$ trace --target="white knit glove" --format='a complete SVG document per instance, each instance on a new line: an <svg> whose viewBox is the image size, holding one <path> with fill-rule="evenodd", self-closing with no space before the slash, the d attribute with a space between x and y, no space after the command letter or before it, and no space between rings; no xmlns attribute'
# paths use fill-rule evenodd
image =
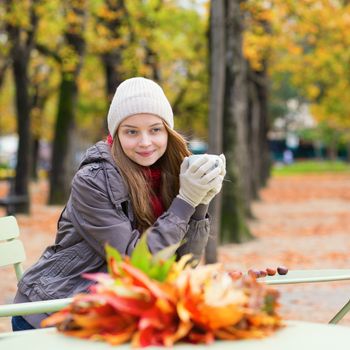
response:
<svg viewBox="0 0 350 350"><path fill-rule="evenodd" d="M204 155L190 165L189 162L188 157L185 157L180 168L180 187L178 197L182 199L194 207L198 206L209 191L213 188L218 185L218 182L223 182L217 180L221 171L221 167L215 167L215 160Z"/></svg>
<svg viewBox="0 0 350 350"><path fill-rule="evenodd" d="M215 196L221 191L223 179L226 174L226 160L224 154L222 154L219 156L222 161L220 165L219 164L220 171L219 175L215 181L215 186L212 187L205 196L200 203L208 205Z"/></svg>

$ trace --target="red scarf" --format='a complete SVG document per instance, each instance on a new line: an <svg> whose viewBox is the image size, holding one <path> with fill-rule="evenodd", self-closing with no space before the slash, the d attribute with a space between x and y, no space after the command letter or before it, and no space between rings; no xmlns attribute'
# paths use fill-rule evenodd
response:
<svg viewBox="0 0 350 350"><path fill-rule="evenodd" d="M151 202L153 210L154 215L155 215L157 219L165 211L164 206L161 195L161 170L158 168L150 168L150 167L145 170L146 177L149 181L151 187L154 193L151 197Z"/></svg>
<svg viewBox="0 0 350 350"><path fill-rule="evenodd" d="M106 141L108 145L112 146L113 142L113 138L112 138L111 134L108 134Z"/></svg>

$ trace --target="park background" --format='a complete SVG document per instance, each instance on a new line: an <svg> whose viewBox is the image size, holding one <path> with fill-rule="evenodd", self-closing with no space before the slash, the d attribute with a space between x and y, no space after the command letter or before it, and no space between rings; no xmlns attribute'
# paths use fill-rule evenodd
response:
<svg viewBox="0 0 350 350"><path fill-rule="evenodd" d="M15 207L28 254L28 266L36 260L44 247L53 242L56 222L69 193L70 182L85 149L98 140L107 138L106 113L115 89L122 80L134 76L144 76L159 81L174 107L175 127L187 137L194 152L225 153L227 160L227 174L222 193L211 206L215 239L211 240L206 253L206 262L220 260L244 271L254 265L262 268L268 265L285 264L291 268L345 268L349 260L347 237L349 202L349 119L350 1L312 0L181 1L161 0L75 0L69 1L47 0L7 0L0 3L0 138L1 184L1 196L15 195L29 198ZM321 312L320 308L336 310L347 301L349 290L344 284L330 284L330 287L308 286L295 290L291 287L282 290L287 316L313 320L327 321L328 315ZM15 289L14 279L5 285L4 302L10 302ZM15 152L6 142L16 143Z"/></svg>

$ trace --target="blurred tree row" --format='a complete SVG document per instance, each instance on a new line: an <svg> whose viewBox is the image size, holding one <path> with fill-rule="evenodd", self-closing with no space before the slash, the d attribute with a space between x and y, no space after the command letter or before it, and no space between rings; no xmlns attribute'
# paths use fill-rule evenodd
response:
<svg viewBox="0 0 350 350"><path fill-rule="evenodd" d="M39 139L45 139L53 142L52 169L50 173L50 203L62 203L66 200L80 140L87 140L91 143L106 136L106 112L116 87L125 78L138 75L149 77L159 82L164 88L174 109L176 127L189 137L199 137L209 140L209 151L216 153L224 152L227 158L227 174L222 198L215 201L211 209L216 219L214 232L222 232L222 241L243 241L251 237L245 219L251 215L250 202L258 197L259 189L266 183L269 173L269 154L267 144L267 134L272 117L283 115L285 102L292 97L311 103L313 114L325 130L336 130L327 135L339 135L339 129L345 139L350 138L349 125L349 44L350 8L349 1L333 0L233 0L229 1L133 0L21 0L4 0L0 5L0 134L12 133L16 127L20 140L16 173L16 194L26 194L31 173L35 174L35 164ZM216 250L207 253L214 261Z"/></svg>
<svg viewBox="0 0 350 350"><path fill-rule="evenodd" d="M253 152L247 155L248 163L244 166L238 155L235 160L240 170L237 183L242 182L240 187L245 195L241 196L249 209L250 200L257 195L257 190L266 180L266 166L268 162L263 142L256 148L253 144L259 140L257 134L250 139L253 134L249 122L253 121L254 128L266 135L266 128L272 121L274 116L282 117L286 111L280 111L273 116L272 112L276 106L276 99L281 98L285 106L292 97L300 103L310 104L311 113L318 123L317 129L307 134L328 146L329 158L335 158L336 148L340 142L346 143L350 152L350 115L349 102L350 81L349 76L350 48L349 44L350 16L350 1L345 0L273 0L269 1L253 0L240 1L235 13L240 13L241 22L236 23L236 28L239 28L239 23L243 26L243 55L248 61L248 83L250 87L247 91L248 107L247 127L248 143L245 150L241 149L239 153L243 158L249 149ZM239 128L235 127L234 132L241 148L244 143L238 136ZM237 72L243 69L241 65L232 71ZM225 216L224 218L222 233L225 233ZM253 102L256 97L261 102L257 104ZM232 221L232 212L226 213ZM230 128L224 127L224 135ZM224 211L227 206L224 199L223 205ZM244 85L240 84L240 89L245 89ZM235 240L243 239L236 235ZM225 109L230 105L225 103ZM224 137L225 145L228 140ZM259 164L259 157L263 164ZM227 17L225 23L229 23Z"/></svg>
<svg viewBox="0 0 350 350"><path fill-rule="evenodd" d="M282 104L287 105L289 99L293 97L301 103L305 102L311 104L312 113L319 123L318 137L323 133L323 140L330 145L338 141L340 132L343 137L348 138L350 118L348 99L349 87L349 50L350 2L338 0L306 0L302 1L288 0L236 0L223 2L212 0L211 23L212 34L222 43L211 41L211 86L210 125L214 127L210 141L214 150L223 149L228 159L227 178L230 183L225 183L222 200L221 231L217 225L216 231L221 233L221 241L243 241L250 238L250 234L245 224L245 219L251 215L250 202L258 196L258 191L267 181L269 170L269 155L266 142L268 129L273 116L283 116L286 111L278 107ZM217 134L221 136L221 148L216 145ZM217 214L221 206L216 204L213 212Z"/></svg>

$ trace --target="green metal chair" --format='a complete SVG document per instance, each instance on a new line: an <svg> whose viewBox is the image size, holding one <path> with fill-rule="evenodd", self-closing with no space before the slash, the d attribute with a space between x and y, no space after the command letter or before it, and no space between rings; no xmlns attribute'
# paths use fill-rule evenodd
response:
<svg viewBox="0 0 350 350"><path fill-rule="evenodd" d="M23 276L23 268L22 264L25 260L26 256L23 244L19 238L19 228L15 217L11 216L8 216L0 218L0 267L7 266L13 264L18 281ZM67 298L61 299L15 304L0 305L0 317L16 316L43 313L51 313L60 310L71 302L71 298Z"/></svg>
<svg viewBox="0 0 350 350"><path fill-rule="evenodd" d="M287 275L280 275L268 276L263 278L259 278L259 281L262 281L269 285L281 285L285 284L306 283L329 282L333 281L337 281L350 280L350 269L320 269L318 270L293 270L289 271ZM337 324L350 310L350 299L336 314L329 322L331 324Z"/></svg>

